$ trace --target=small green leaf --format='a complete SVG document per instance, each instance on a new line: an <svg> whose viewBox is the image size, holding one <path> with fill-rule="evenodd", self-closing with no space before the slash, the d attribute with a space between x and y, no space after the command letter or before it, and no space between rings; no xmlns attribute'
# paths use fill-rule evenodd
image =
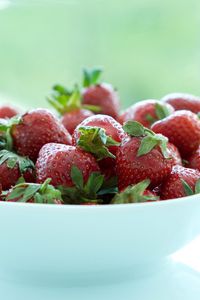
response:
<svg viewBox="0 0 200 300"><path fill-rule="evenodd" d="M137 153L138 158L139 157L148 153L156 146L158 145L158 141L153 137L149 136L144 137L141 141L141 143Z"/></svg>
<svg viewBox="0 0 200 300"><path fill-rule="evenodd" d="M24 187L20 185L19 186L15 186L11 192L10 192L6 198L6 201L14 200L20 198L22 195L23 197L24 191Z"/></svg>
<svg viewBox="0 0 200 300"><path fill-rule="evenodd" d="M84 185L82 172L80 170L77 166L73 165L71 169L71 178L76 187L81 190L83 189L83 185Z"/></svg>
<svg viewBox="0 0 200 300"><path fill-rule="evenodd" d="M169 159L171 158L169 154L168 147L168 138L164 136L161 134L154 134L154 137L153 138L157 141L157 145L159 146L164 157L164 158Z"/></svg>
<svg viewBox="0 0 200 300"><path fill-rule="evenodd" d="M40 185L38 184L30 184L28 185L27 186L27 187L24 192L22 199L19 200L19 202L26 202L32 198L33 198L37 191L38 192L40 188Z"/></svg>
<svg viewBox="0 0 200 300"><path fill-rule="evenodd" d="M85 104L81 106L83 109L86 109L91 111L95 113L99 113L102 112L102 108L100 106L92 105Z"/></svg>
<svg viewBox="0 0 200 300"><path fill-rule="evenodd" d="M182 185L184 189L186 196L189 196L194 194L193 190L191 188L188 184L184 179L181 179Z"/></svg>
<svg viewBox="0 0 200 300"><path fill-rule="evenodd" d="M195 194L199 194L200 192L200 179L198 179L195 185Z"/></svg>
<svg viewBox="0 0 200 300"><path fill-rule="evenodd" d="M96 198L96 195L99 190L100 189L102 185L104 180L104 176L97 172L93 172L90 176L84 188L85 194L86 192L87 197Z"/></svg>
<svg viewBox="0 0 200 300"><path fill-rule="evenodd" d="M143 180L143 181L131 186L128 186L123 192L119 193L113 198L111 203L113 204L132 203L139 203L149 201L154 201L159 200L159 197L152 195L147 196L147 195L144 194L146 190L150 183L150 180L148 179Z"/></svg>
<svg viewBox="0 0 200 300"><path fill-rule="evenodd" d="M123 127L124 131L130 135L131 136L136 137L140 137L145 135L145 127L140 123L136 121L127 121L124 125Z"/></svg>
<svg viewBox="0 0 200 300"><path fill-rule="evenodd" d="M83 87L90 87L90 86L99 84L99 80L102 72L102 69L100 68L95 68L91 70L85 69L83 69Z"/></svg>
<svg viewBox="0 0 200 300"><path fill-rule="evenodd" d="M71 96L72 93L73 92L62 85L58 84L57 84L53 86L53 90L55 91L60 95L64 95L62 94L69 96Z"/></svg>
<svg viewBox="0 0 200 300"><path fill-rule="evenodd" d="M34 170L35 168L34 164L29 158L20 156L13 152L6 150L0 150L0 165L6 162L7 166L12 169L18 164L21 175L23 175L26 171L30 169Z"/></svg>
<svg viewBox="0 0 200 300"><path fill-rule="evenodd" d="M163 103L156 103L155 105L155 109L156 115L159 120L163 119L170 115L171 112L170 111L167 106Z"/></svg>

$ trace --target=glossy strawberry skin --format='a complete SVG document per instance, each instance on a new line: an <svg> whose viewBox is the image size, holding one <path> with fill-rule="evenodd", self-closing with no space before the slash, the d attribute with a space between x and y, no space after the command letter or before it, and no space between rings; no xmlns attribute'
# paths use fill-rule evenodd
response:
<svg viewBox="0 0 200 300"><path fill-rule="evenodd" d="M187 165L189 168L196 169L200 171L200 145L199 147L191 156L188 160L188 165Z"/></svg>
<svg viewBox="0 0 200 300"><path fill-rule="evenodd" d="M189 111L184 110L180 111L175 111L173 114L162 120L158 121L152 125L151 129L156 133L160 133L167 137L168 137L170 143L174 144L178 148L180 153L183 158L186 158L192 154L198 147L200 143L200 121L197 116L197 115Z"/></svg>
<svg viewBox="0 0 200 300"><path fill-rule="evenodd" d="M0 182L4 191L9 189L16 184L19 179L22 175L20 172L19 167L17 164L14 168L9 168L7 165L6 161L5 163L1 164L0 167ZM28 182L33 182L35 181L35 177L34 173L32 169L28 170L23 174L23 176L27 183Z"/></svg>
<svg viewBox="0 0 200 300"><path fill-rule="evenodd" d="M118 186L120 191L121 191L130 185L138 183L145 179L150 179L152 188L158 186L170 173L174 162L173 159L165 159L158 146L154 148L148 153L142 156L137 157L138 150L140 146L141 142L141 138L126 139L118 149L116 155L116 171L118 178Z"/></svg>
<svg viewBox="0 0 200 300"><path fill-rule="evenodd" d="M11 118L17 115L18 113L18 111L14 108L10 106L6 106L5 104L5 106L1 106L0 109L0 118L4 119L5 118Z"/></svg>
<svg viewBox="0 0 200 300"><path fill-rule="evenodd" d="M119 109L119 100L117 92L115 91L111 85L106 83L104 83L97 85L93 85L84 89L82 94L83 100L83 104L93 105L98 106L102 109L100 113L111 116L116 119L118 117Z"/></svg>
<svg viewBox="0 0 200 300"><path fill-rule="evenodd" d="M23 115L20 124L14 125L11 132L13 140L14 147L17 153L23 156L27 156L35 162L38 156L38 154L43 145L52 142L67 144L71 144L71 137L67 130L64 127L55 117L50 111L43 109L37 109L27 113Z"/></svg>
<svg viewBox="0 0 200 300"><path fill-rule="evenodd" d="M182 160L178 149L174 144L170 143L168 143L168 148L170 155L174 161L174 165L182 165Z"/></svg>
<svg viewBox="0 0 200 300"><path fill-rule="evenodd" d="M87 181L91 173L100 171L99 167L94 157L89 153L87 153L76 147L67 145L52 143L48 144L44 145L40 151L39 156L36 163L36 175L37 183L42 183L48 178L52 178L51 183L53 186L57 186L61 185L65 187L70 187L74 186L71 177L71 170L72 166L77 166L80 170L83 175L84 184Z"/></svg>
<svg viewBox="0 0 200 300"><path fill-rule="evenodd" d="M164 97L163 97L162 101L163 101L169 104L174 107L175 110L188 110L194 113L196 113L200 112L200 98L196 96L188 94L180 93L171 93L173 94L169 94Z"/></svg>
<svg viewBox="0 0 200 300"><path fill-rule="evenodd" d="M94 115L91 111L84 109L77 109L70 112L65 113L62 118L61 121L64 126L68 131L71 134L73 134L74 131L77 126L83 121L87 118Z"/></svg>
<svg viewBox="0 0 200 300"><path fill-rule="evenodd" d="M134 104L123 112L119 117L118 121L122 124L130 120L133 120L139 122L143 125L148 128L152 125L153 121L148 120L148 116L149 116L156 121L160 119L158 117L156 114L156 104L160 104L160 101L151 99L142 101L139 102ZM172 113L174 110L172 106L168 104L166 104L166 108Z"/></svg>
<svg viewBox="0 0 200 300"><path fill-rule="evenodd" d="M121 125L116 120L111 117L107 115L95 115L86 119L81 123L76 128L72 137L72 144L76 146L79 136L80 136L79 132L79 128L83 126L88 126L99 127L105 129L106 134L111 137L111 138L117 142L121 143L124 138L126 138L127 134L124 131ZM117 147L113 146L108 149L114 154L116 153Z"/></svg>
<svg viewBox="0 0 200 300"><path fill-rule="evenodd" d="M182 197L187 196L184 190L183 183L182 185L181 179L183 179L191 188L194 192L195 185L198 179L200 179L200 172L196 170L191 169L180 166L174 166L171 173L167 179L166 179L162 185L161 190L161 198L162 200L173 199Z"/></svg>

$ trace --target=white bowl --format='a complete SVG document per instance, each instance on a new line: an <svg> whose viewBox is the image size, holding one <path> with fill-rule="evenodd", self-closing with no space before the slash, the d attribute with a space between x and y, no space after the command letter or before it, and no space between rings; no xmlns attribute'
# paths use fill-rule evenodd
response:
<svg viewBox="0 0 200 300"><path fill-rule="evenodd" d="M124 279L130 275L139 276L140 272L145 273L153 266L159 265L163 260L197 236L200 232L200 194L179 199L148 203L99 206L69 206L11 203L0 202L0 221L1 235L0 258L0 276L9 279L35 282L69 284L81 284L88 281L92 282Z"/></svg>

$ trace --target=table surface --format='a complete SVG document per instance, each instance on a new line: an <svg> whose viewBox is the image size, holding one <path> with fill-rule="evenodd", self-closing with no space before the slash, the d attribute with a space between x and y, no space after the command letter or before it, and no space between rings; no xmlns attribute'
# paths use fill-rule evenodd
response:
<svg viewBox="0 0 200 300"><path fill-rule="evenodd" d="M61 288L40 286L24 286L20 284L0 281L0 299L11 300L37 300L62 300L66 299L73 300L108 300L131 300L135 299L140 300L200 300L200 237L180 251L173 255L171 263L166 267L155 274L145 278L134 279L134 280L116 284L104 286L94 286L70 288Z"/></svg>

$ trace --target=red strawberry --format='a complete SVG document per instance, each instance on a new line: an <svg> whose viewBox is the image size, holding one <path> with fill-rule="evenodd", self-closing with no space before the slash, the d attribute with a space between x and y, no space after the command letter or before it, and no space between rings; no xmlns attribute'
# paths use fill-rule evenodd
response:
<svg viewBox="0 0 200 300"><path fill-rule="evenodd" d="M11 118L15 116L19 113L15 108L7 105L3 106L1 106L0 109L0 118Z"/></svg>
<svg viewBox="0 0 200 300"><path fill-rule="evenodd" d="M122 124L130 120L134 120L141 123L144 126L149 128L153 123L166 117L170 115L174 110L172 106L168 104L163 103L157 100L144 100L134 104L123 112L119 118L120 123Z"/></svg>
<svg viewBox="0 0 200 300"><path fill-rule="evenodd" d="M118 117L119 109L119 99L118 95L116 91L112 86L112 85L105 83L99 83L99 78L101 74L102 71L98 69L91 70L93 71L84 70L84 78L83 83L84 89L82 94L83 100L83 104L90 105L99 106L101 109L101 113L104 114L109 115L116 119Z"/></svg>
<svg viewBox="0 0 200 300"><path fill-rule="evenodd" d="M122 127L118 122L111 117L107 115L96 115L90 117L86 119L81 123L76 128L72 137L72 144L77 145L81 134L80 133L80 128L88 127L92 127L101 128L103 129L106 135L116 142L119 143L127 136ZM112 145L109 148L110 152L115 155L118 146Z"/></svg>
<svg viewBox="0 0 200 300"><path fill-rule="evenodd" d="M183 158L186 158L192 154L198 147L200 143L200 121L197 116L197 115L189 111L183 110L181 111L176 111L172 114L166 118L157 122L152 125L152 130L157 133L160 133L169 138L169 142L173 143L179 150L180 153Z"/></svg>
<svg viewBox="0 0 200 300"><path fill-rule="evenodd" d="M5 150L1 150L0 153L0 182L2 186L3 190L7 190L16 184L20 177L24 177L24 179L28 182L32 182L35 180L34 171L35 167L32 161L26 157L22 157L12 152Z"/></svg>
<svg viewBox="0 0 200 300"><path fill-rule="evenodd" d="M43 204L41 203L48 204L63 204L63 201L61 196L61 192L53 187L53 186L49 184L51 180L47 179L43 184L23 183L19 184L15 186L10 190L6 196L5 201L11 202L38 203Z"/></svg>
<svg viewBox="0 0 200 300"><path fill-rule="evenodd" d="M155 196L157 195L151 191L147 189L150 183L150 180L147 179L143 181L131 186L129 186L122 192L118 194L116 194L111 203L113 204L117 204L134 203L147 202L159 200L159 197Z"/></svg>
<svg viewBox="0 0 200 300"><path fill-rule="evenodd" d="M178 149L174 144L170 143L168 143L168 148L170 155L174 161L174 165L182 165L182 160Z"/></svg>
<svg viewBox="0 0 200 300"><path fill-rule="evenodd" d="M57 85L53 87L53 91L52 95L48 98L49 103L55 108L62 117L61 121L65 128L68 130L70 134L73 134L74 129L78 126L78 124L88 117L94 115L92 111L91 110L95 111L99 111L99 108L95 106L85 106L80 102L82 102L81 95L77 86L76 88L76 85L74 91L71 92L67 90L63 87L59 85Z"/></svg>
<svg viewBox="0 0 200 300"><path fill-rule="evenodd" d="M145 179L150 179L151 183L151 187L155 187L162 183L163 180L170 174L174 160L170 157L170 153L167 148L167 138L161 135L157 135L148 129L144 127L139 123L134 121L129 121L124 125L124 129L133 137L123 141L121 145L118 149L116 155L116 170L118 178L118 186L120 191L121 191L130 185L138 183Z"/></svg>
<svg viewBox="0 0 200 300"><path fill-rule="evenodd" d="M115 167L115 156L118 145L127 136L123 129L121 125L111 117L106 115L95 115L84 120L75 130L73 136L73 144L77 145L85 150L85 151L90 152L99 160L99 165L102 173L105 175L106 179L116 176Z"/></svg>
<svg viewBox="0 0 200 300"><path fill-rule="evenodd" d="M192 154L188 160L188 165L187 165L189 168L196 169L200 171L200 145L197 150Z"/></svg>
<svg viewBox="0 0 200 300"><path fill-rule="evenodd" d="M170 104L170 105L174 107L175 110L188 110L194 113L196 113L200 112L200 97L195 96L190 94L178 93L171 93L173 94L169 94L162 98L162 102L163 101Z"/></svg>
<svg viewBox="0 0 200 300"><path fill-rule="evenodd" d="M161 199L165 200L166 199L173 199L182 197L194 194L195 193L200 193L200 173L199 171L188 168L183 167L178 165L173 167L171 174L169 176L163 184L161 188Z"/></svg>
<svg viewBox="0 0 200 300"><path fill-rule="evenodd" d="M28 156L31 160L36 161L39 152L43 145L50 142L54 142L66 144L71 144L71 137L67 130L64 128L50 111L43 109L37 109L29 112L25 114L19 119L10 119L5 127L5 124L0 124L0 130L4 130L6 132L10 132L11 137L10 137L8 143L12 140L14 148L19 155L24 156Z"/></svg>
<svg viewBox="0 0 200 300"><path fill-rule="evenodd" d="M85 109L78 109L64 114L61 121L64 126L69 132L70 134L74 134L73 133L75 129L78 125L79 124L84 120L89 117L93 115L94 114L90 111Z"/></svg>
<svg viewBox="0 0 200 300"><path fill-rule="evenodd" d="M40 151L38 159L36 165L36 172L37 182L40 183L44 182L47 178L51 178L52 185L57 186L63 186L62 191L67 199L67 201L72 201L72 203L76 203L81 200L84 202L92 202L88 200L96 200L96 194L100 188L103 183L103 176L99 174L100 169L94 157L89 153L85 152L80 149L73 146L69 146L61 144L49 143L44 146Z"/></svg>

